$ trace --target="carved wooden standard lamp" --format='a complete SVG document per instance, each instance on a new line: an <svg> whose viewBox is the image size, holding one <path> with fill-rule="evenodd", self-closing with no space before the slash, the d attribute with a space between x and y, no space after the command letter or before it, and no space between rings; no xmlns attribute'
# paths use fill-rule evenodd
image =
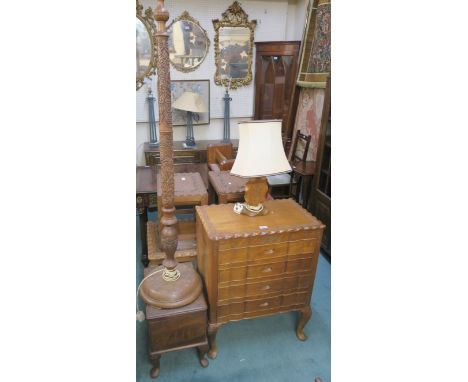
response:
<svg viewBox="0 0 468 382"><path fill-rule="evenodd" d="M239 122L239 147L236 159L230 173L237 176L250 178L245 187L244 203L236 203L234 207L234 212L250 216L254 216L266 214L267 212L263 205L268 193L268 184L266 176L289 172L292 170L284 151L281 134L282 120L261 120L257 121L251 121Z"/></svg>
<svg viewBox="0 0 468 382"><path fill-rule="evenodd" d="M202 283L198 274L192 267L185 264L179 264L174 257L178 241L176 225L178 220L175 215L174 200L173 138L171 104L168 40L168 36L165 25L170 13L164 8L164 0L158 0L154 15L158 26L156 35L158 79L158 100L160 124L160 149L162 192L162 210L157 213L162 215L161 246L166 255L166 257L161 266L157 268L141 285L140 294L145 303L158 308L174 308L184 306L193 302L200 294L202 290Z"/></svg>

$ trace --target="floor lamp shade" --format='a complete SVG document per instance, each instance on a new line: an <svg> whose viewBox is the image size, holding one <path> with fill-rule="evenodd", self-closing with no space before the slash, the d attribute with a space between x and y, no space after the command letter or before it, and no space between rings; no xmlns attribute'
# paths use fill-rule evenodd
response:
<svg viewBox="0 0 468 382"><path fill-rule="evenodd" d="M231 170L231 174L243 177L262 177L291 171L291 167L286 156L283 145L281 132L282 120L261 120L259 121L253 121L239 122L239 146L237 155L233 166Z"/></svg>
<svg viewBox="0 0 468 382"><path fill-rule="evenodd" d="M193 130L193 122L194 114L208 112L207 106L200 95L194 92L186 91L173 103L172 107L183 111L187 111L187 133L185 143L182 145L186 148L192 148L196 146Z"/></svg>
<svg viewBox="0 0 468 382"><path fill-rule="evenodd" d="M203 113L208 112L207 107L201 95L190 91L185 91L172 105L172 107L181 110L188 111L196 113Z"/></svg>

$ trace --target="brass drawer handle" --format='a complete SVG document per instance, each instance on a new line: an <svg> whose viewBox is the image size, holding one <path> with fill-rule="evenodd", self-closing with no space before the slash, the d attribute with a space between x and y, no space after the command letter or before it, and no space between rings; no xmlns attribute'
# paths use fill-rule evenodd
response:
<svg viewBox="0 0 468 382"><path fill-rule="evenodd" d="M262 270L264 271L261 272L267 273L272 271L272 269L273 268L269 267Z"/></svg>
<svg viewBox="0 0 468 382"><path fill-rule="evenodd" d="M261 290L269 290L271 288L270 285L267 285L263 287L262 286Z"/></svg>
<svg viewBox="0 0 468 382"><path fill-rule="evenodd" d="M264 254L273 254L274 252L274 250L272 249L268 249L270 250L266 250L265 249Z"/></svg>
<svg viewBox="0 0 468 382"><path fill-rule="evenodd" d="M259 305L261 307L265 307L269 305L269 303L267 302L265 302Z"/></svg>

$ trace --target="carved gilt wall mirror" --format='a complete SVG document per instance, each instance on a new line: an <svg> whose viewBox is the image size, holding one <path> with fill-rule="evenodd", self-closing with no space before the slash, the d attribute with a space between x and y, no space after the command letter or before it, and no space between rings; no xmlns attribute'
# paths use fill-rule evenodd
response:
<svg viewBox="0 0 468 382"><path fill-rule="evenodd" d="M195 70L203 61L207 55L210 43L207 33L200 25L198 21L189 15L188 11L184 11L180 16L174 19L168 28L169 39L168 40L170 62L175 69L184 72L189 72Z"/></svg>
<svg viewBox="0 0 468 382"><path fill-rule="evenodd" d="M157 50L155 40L153 36L156 30L153 13L151 8L146 9L144 16L143 13L143 7L137 0L136 5L136 91L143 85L145 78L150 76L155 73L156 67Z"/></svg>
<svg viewBox="0 0 468 382"><path fill-rule="evenodd" d="M228 86L234 89L238 87L248 85L252 80L252 56L254 40L254 30L256 26L256 20L249 21L248 16L236 0L222 15L222 20L212 20L215 31L214 45L216 70L214 80L217 85Z"/></svg>

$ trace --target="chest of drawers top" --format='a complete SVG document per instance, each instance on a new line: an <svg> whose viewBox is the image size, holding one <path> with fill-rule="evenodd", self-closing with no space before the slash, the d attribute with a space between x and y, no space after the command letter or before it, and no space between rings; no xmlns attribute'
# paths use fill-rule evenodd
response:
<svg viewBox="0 0 468 382"><path fill-rule="evenodd" d="M251 217L234 213L232 204L203 206L197 207L197 214L204 231L210 240L219 241L219 249L235 248L271 242L278 242L305 239L315 231L321 231L325 226L316 218L291 199L265 201L264 205L269 211L267 215Z"/></svg>

